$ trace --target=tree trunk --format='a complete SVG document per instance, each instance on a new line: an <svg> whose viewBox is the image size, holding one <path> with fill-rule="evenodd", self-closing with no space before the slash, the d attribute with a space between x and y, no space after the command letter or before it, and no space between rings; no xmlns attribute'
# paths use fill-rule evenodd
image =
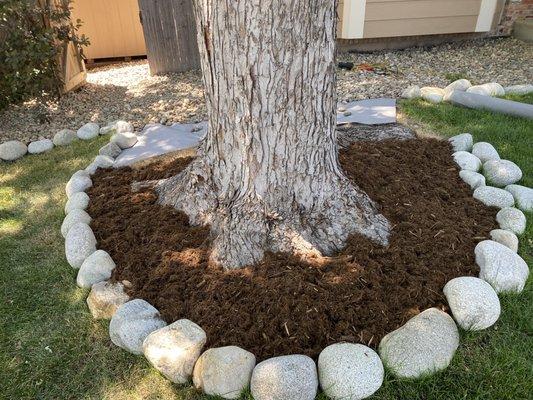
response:
<svg viewBox="0 0 533 400"><path fill-rule="evenodd" d="M162 204L170 204L187 213L192 224L210 224L213 241L211 260L228 269L246 266L261 261L265 251L293 252L302 256L329 254L342 248L349 234L361 233L383 244L387 243L389 228L387 220L379 213L367 195L351 184L340 170L336 140L335 49L336 17L336 1L328 0L300 1L278 0L195 0L199 44L209 119L209 131L198 158L181 174L159 183L156 189Z"/></svg>

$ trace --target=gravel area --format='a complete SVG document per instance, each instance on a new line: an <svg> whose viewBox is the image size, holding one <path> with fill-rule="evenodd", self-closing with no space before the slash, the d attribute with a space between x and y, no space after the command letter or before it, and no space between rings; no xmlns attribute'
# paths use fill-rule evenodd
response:
<svg viewBox="0 0 533 400"><path fill-rule="evenodd" d="M78 91L71 93L57 101L30 101L7 109L0 113L0 142L17 139L27 142L43 138L50 138L59 130L65 128L76 129L85 123L91 121L103 124L119 119L131 121L138 130L148 123L198 122L205 119L205 110L201 77L199 71L155 77L150 76L147 61L136 61L106 66L89 71L87 84ZM404 88L412 84L444 86L456 78L466 77L476 84L495 81L503 85L531 83L533 79L533 45L510 38L469 41L426 48L415 48L398 51L385 51L365 54L347 53L339 54L338 61L351 61L357 66L351 71L339 70L338 83L339 99L348 101L357 99L381 97L398 97Z"/></svg>

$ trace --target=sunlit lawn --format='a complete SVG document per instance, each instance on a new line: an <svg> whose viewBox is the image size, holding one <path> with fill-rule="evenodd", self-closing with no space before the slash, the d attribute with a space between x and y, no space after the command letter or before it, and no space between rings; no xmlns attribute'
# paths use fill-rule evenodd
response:
<svg viewBox="0 0 533 400"><path fill-rule="evenodd" d="M0 399L205 399L188 386L180 387L171 384L150 368L143 358L130 355L110 343L107 331L108 322L94 322L85 306L87 292L75 286L75 271L64 261L63 240L59 232L65 200L64 186L72 173L88 164L108 138L101 138L89 143L79 142L67 148L57 148L46 155L26 157L16 163L0 163L0 271L1 275L0 330ZM531 282L521 296L502 296L503 313L499 323L487 331L462 335L461 346L450 368L430 378L419 381L399 381L390 376L374 399L527 399L533 392L533 298ZM420 101L402 103L402 112L429 131L437 132L446 136L470 131L478 141L486 140L494 144L502 156L518 163L524 171L523 184L533 187L533 123L526 120L457 108L447 105L434 106ZM533 259L533 226L530 222L526 233L521 239L520 252L530 266ZM533 103L532 95L522 99Z"/></svg>

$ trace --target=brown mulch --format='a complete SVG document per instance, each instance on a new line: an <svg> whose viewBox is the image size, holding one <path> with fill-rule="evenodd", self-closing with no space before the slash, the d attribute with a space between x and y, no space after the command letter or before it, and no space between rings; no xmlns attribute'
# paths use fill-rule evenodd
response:
<svg viewBox="0 0 533 400"><path fill-rule="evenodd" d="M186 215L170 207L156 205L156 195L149 189L134 194L129 190L132 182L172 176L185 167L190 159L159 162L140 169L101 170L94 175L89 212L99 248L107 251L118 264L112 279L131 281L130 296L146 299L157 308L168 323L185 317L199 324L207 333L209 347L236 345L253 352L260 360L273 356L298 353L316 357L325 346L340 341L360 342L375 347L384 335L401 326L412 316L429 307L447 308L442 289L446 282L457 276L477 276L478 270L474 260L474 247L494 229L496 209L487 208L472 198L471 190L460 179L447 142L432 139L356 143L341 152L340 159L346 174L375 200L393 227L389 246L383 248L358 235L351 236L344 251L326 262L307 263L287 254L268 254L262 263L254 267L228 272L208 265L208 228L190 226Z"/></svg>

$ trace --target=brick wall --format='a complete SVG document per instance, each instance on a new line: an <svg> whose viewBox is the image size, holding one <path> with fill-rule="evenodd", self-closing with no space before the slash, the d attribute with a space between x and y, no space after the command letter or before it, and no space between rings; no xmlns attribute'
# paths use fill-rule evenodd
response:
<svg viewBox="0 0 533 400"><path fill-rule="evenodd" d="M513 24L516 19L533 18L533 0L507 0L503 13L501 21L498 27L497 34L504 35L509 35L512 31Z"/></svg>

